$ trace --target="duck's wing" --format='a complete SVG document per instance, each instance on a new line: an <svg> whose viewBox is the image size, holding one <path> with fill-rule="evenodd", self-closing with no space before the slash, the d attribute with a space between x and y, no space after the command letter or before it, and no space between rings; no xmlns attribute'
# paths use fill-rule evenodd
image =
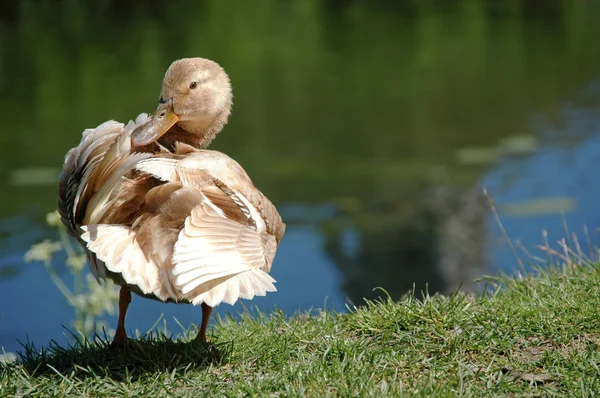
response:
<svg viewBox="0 0 600 398"><path fill-rule="evenodd" d="M136 170L164 181L166 185L149 190L143 207L148 211L142 217L143 221L133 223L126 235L122 226L108 225L88 226L94 229L95 237L90 233L82 236L88 243L88 248L93 251L103 260L110 271L121 273L128 284L140 284L149 289L156 289L151 280L141 280L140 275L148 273L144 261L139 261L140 252L155 265L161 274L161 285L153 293L159 297L166 295L176 300L185 299L195 304L203 302L213 306L223 301L232 304L239 298L250 298L276 290L273 284L274 280L268 274L277 248L277 239L264 228L264 220L257 217L258 211L243 194L215 176L235 172L237 178L244 180L248 176L238 175L239 170L225 163L216 163L210 151L198 151L185 155L172 155L158 156L137 162ZM125 248L136 251L118 255ZM160 195L152 195L160 189L165 191ZM135 245L122 243L134 239Z"/></svg>
<svg viewBox="0 0 600 398"><path fill-rule="evenodd" d="M135 163L152 155L148 154L130 154L130 146L129 135L135 126L146 122L147 118L146 114L141 114L135 122L131 122L126 126L121 123L110 121L104 123L94 129L88 129L83 132L80 144L67 153L63 169L59 177L58 188L59 193L58 206L61 219L70 234L79 240L82 231L80 227L86 224L99 222L110 208L123 184L123 176L135 169ZM107 276L101 264L97 263L96 259L88 253L88 258L91 270L98 279Z"/></svg>
<svg viewBox="0 0 600 398"><path fill-rule="evenodd" d="M208 178L208 183L217 185L233 199L237 201L238 206L251 212L250 217L260 231L264 230L269 234L275 236L278 244L284 235L286 226L276 208L269 199L256 188L243 168L234 160L221 152L209 150L198 150L182 144L176 147L178 152L190 155L178 160L158 157L144 161L139 167L163 180L170 180L179 178L196 180L196 184L203 178ZM192 180L183 183L194 184Z"/></svg>
<svg viewBox="0 0 600 398"><path fill-rule="evenodd" d="M61 219L72 236L80 236L79 226L91 222L97 222L106 209L106 205L112 193L118 191L122 176L134 169L137 162L152 156L148 154L130 154L130 146L129 135L136 125L145 123L147 119L147 114L141 114L135 122L131 122L126 126L115 121L108 121L93 129L87 129L83 132L80 144L67 152L58 183L58 207Z"/></svg>

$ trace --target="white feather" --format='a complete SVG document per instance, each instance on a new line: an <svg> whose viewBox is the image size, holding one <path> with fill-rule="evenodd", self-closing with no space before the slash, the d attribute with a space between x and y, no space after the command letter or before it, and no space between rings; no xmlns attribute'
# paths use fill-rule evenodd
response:
<svg viewBox="0 0 600 398"><path fill-rule="evenodd" d="M136 166L136 170L148 173L161 180L166 181L174 181L176 177L176 168L178 160L174 159L164 158L151 158L144 160L140 161Z"/></svg>
<svg viewBox="0 0 600 398"><path fill-rule="evenodd" d="M164 273L159 273L158 267L151 260L147 259L136 240L134 234L127 227L118 225L88 225L81 228L85 231L81 236L90 251L94 252L99 259L103 261L108 270L115 273L120 273L128 284L137 285L144 294L153 294L164 301L168 298L177 299L178 297L168 277L166 279Z"/></svg>
<svg viewBox="0 0 600 398"><path fill-rule="evenodd" d="M250 298L256 295L263 295L274 288L272 279L260 268L268 268L272 259L266 256L263 239L255 229L221 216L208 201L204 201L202 205L197 206L186 220L176 242L172 259L173 266L172 273L175 287L183 293L187 299L195 303L205 302L209 305L215 305L223 301L232 304L240 298Z"/></svg>
<svg viewBox="0 0 600 398"><path fill-rule="evenodd" d="M234 276L222 282L216 286L204 292L197 295L191 300L193 304L198 304L204 302L210 306L213 307L223 302L230 304L234 304L239 298L247 299L251 299L257 296L264 296L268 292L273 292L277 290L274 285L275 280L263 270L257 269L253 269Z"/></svg>

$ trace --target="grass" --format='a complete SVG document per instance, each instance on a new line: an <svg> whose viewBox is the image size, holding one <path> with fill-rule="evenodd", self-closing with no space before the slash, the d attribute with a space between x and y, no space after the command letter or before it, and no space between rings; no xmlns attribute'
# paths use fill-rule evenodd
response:
<svg viewBox="0 0 600 398"><path fill-rule="evenodd" d="M477 295L456 294L449 297L435 296L418 300L410 294L398 303L391 301L373 302L348 314L321 312L286 318L281 313L244 315L239 323L227 318L217 321L208 345L189 342L193 334L176 339L156 333L137 340L124 350L110 348L104 336L92 342L77 341L65 349L54 343L41 351L26 343L19 360L0 369L0 391L2 396L129 396L177 397L216 396L461 396L593 396L600 388L600 295L599 291L600 265L567 265L519 278L502 277L492 280L497 288L493 292Z"/></svg>

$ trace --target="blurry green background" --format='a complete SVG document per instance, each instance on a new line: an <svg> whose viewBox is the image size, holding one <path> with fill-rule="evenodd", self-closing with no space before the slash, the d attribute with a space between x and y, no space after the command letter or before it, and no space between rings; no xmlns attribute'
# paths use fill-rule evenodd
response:
<svg viewBox="0 0 600 398"><path fill-rule="evenodd" d="M229 124L212 146L240 161L258 187L278 205L289 228L272 269L281 291L250 303L266 310L278 305L287 312L325 306L343 310L346 303L360 304L363 297L377 297L381 286L396 298L410 290L448 293L458 288L475 290L474 278L485 274L516 269L518 262L502 238L481 187L488 188L510 237L532 252L541 240L541 230L547 229L552 242L564 235L563 222L580 233L585 223L593 241L600 218L597 172L600 158L600 1L537 0L441 1L328 0L82 1L4 1L0 7L0 292L4 298L0 305L0 344L13 350L16 339L28 335L40 343L61 333L60 323L67 323L72 313L40 265L23 263L23 254L33 243L56 234L45 225L45 214L56 207L56 180L65 152L79 142L81 131L111 119L125 122L156 107L162 76L173 59L198 55L218 61L230 75L234 90L234 110ZM169 306L136 300L131 313L131 328L150 326L161 312L175 315L186 324L199 321L199 311L190 306ZM221 306L222 313L240 309Z"/></svg>

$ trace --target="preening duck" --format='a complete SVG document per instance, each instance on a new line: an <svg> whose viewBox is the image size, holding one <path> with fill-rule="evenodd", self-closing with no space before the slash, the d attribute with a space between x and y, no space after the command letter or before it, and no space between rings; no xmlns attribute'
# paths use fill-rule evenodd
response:
<svg viewBox="0 0 600 398"><path fill-rule="evenodd" d="M232 98L230 82L224 70L214 62L200 57L174 61L164 76L158 109L151 117L144 114L126 125L111 120L84 132L80 144L67 153L59 182L59 211L64 224L85 250L91 271L100 280L108 278L120 286L118 324L113 344L126 343L125 316L133 292L144 297L170 302L200 304L202 308L202 322L197 339L204 341L212 307L224 302L232 304L241 298L248 299L275 291L274 280L269 274L278 245L285 232L285 225L275 207L254 185L241 166L225 154L205 149L225 125L231 110Z"/></svg>

